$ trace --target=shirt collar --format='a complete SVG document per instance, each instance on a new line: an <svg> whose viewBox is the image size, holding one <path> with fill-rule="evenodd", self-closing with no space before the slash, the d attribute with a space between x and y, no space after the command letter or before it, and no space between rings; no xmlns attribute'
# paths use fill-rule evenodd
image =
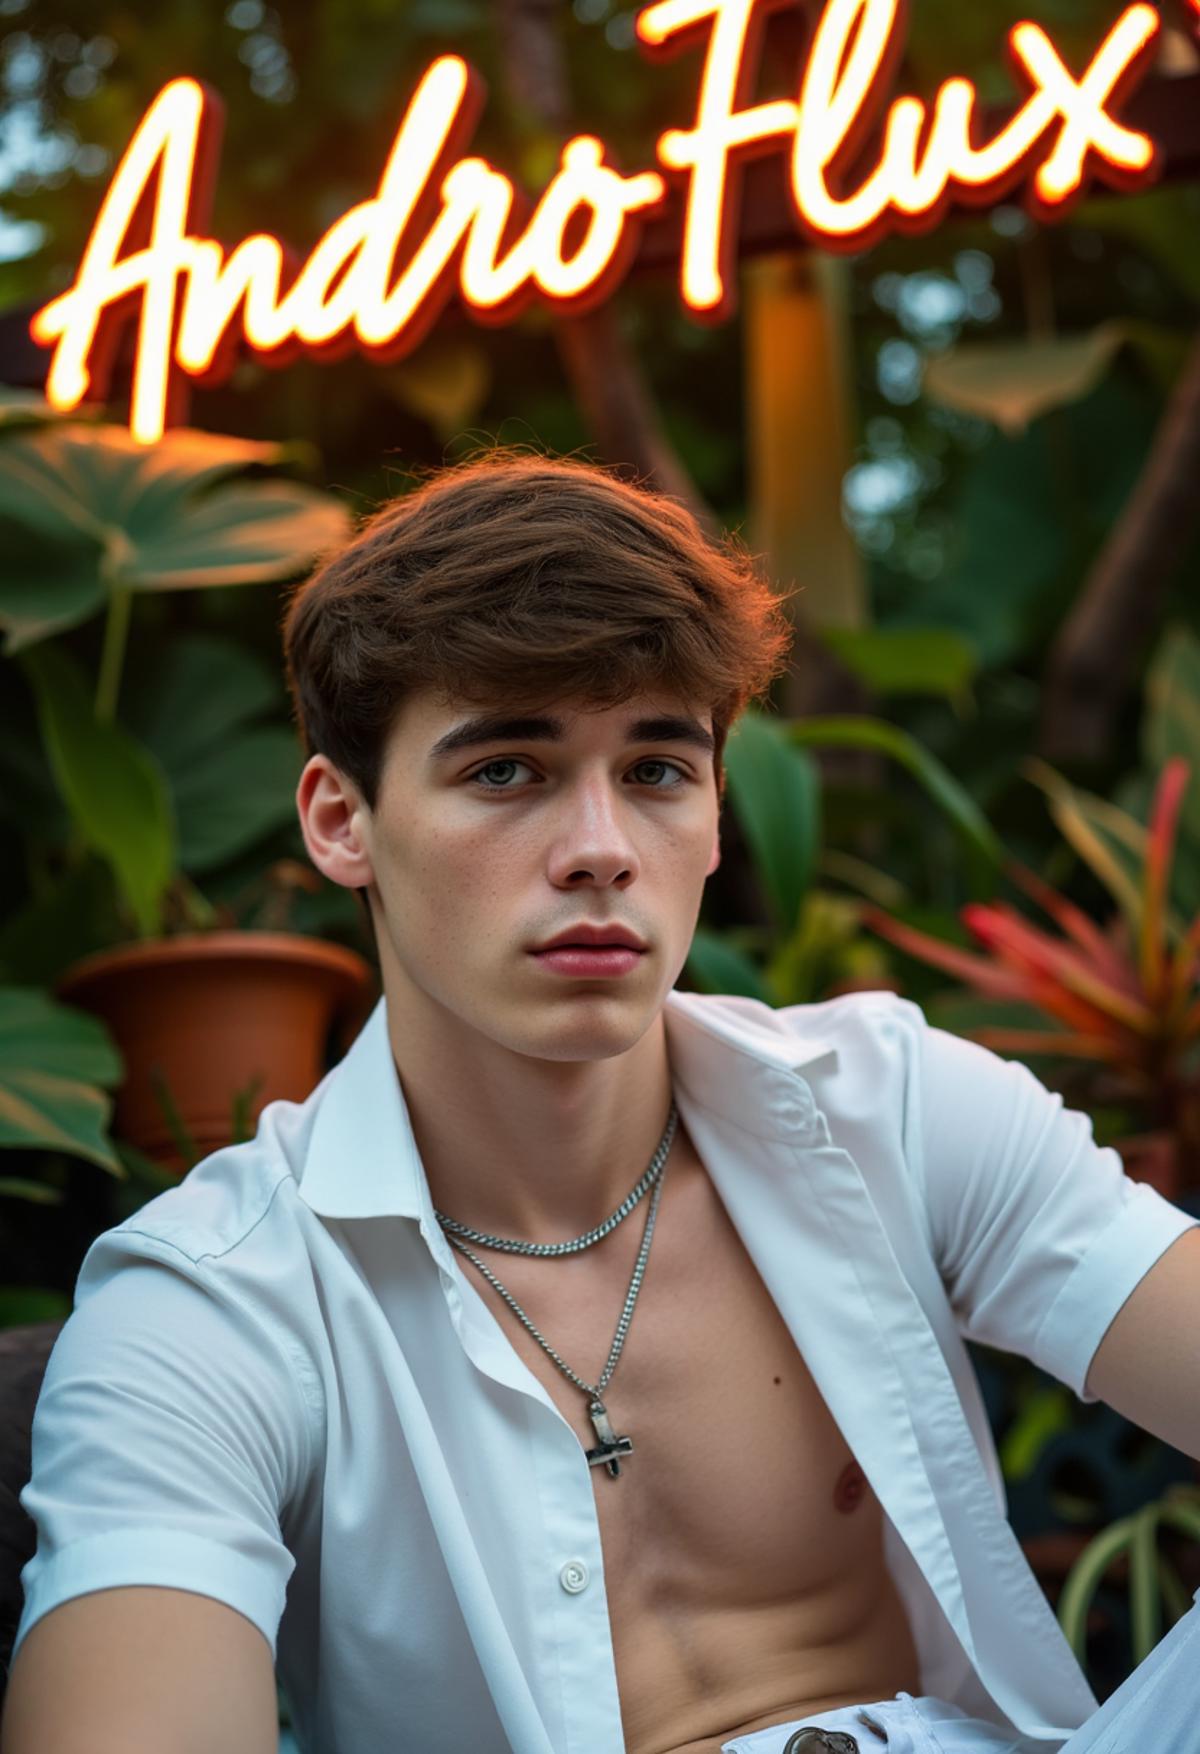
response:
<svg viewBox="0 0 1200 1754"><path fill-rule="evenodd" d="M385 997L381 997L349 1051L313 1092L316 1110L299 1178L300 1195L314 1212L329 1218L414 1217L426 1224L433 1218L431 1199L389 1039ZM663 1004L672 1076L709 1108L757 1132L770 1131L779 1106L780 1074L798 1074L813 1061L838 1053L833 1043L755 1000L732 995L700 995L672 989ZM783 1084L795 1096L795 1080L786 1077Z"/></svg>

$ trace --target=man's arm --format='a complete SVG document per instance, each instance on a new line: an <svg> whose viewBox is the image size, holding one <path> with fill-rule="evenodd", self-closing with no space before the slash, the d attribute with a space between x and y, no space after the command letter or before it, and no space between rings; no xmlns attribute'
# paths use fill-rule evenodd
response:
<svg viewBox="0 0 1200 1754"><path fill-rule="evenodd" d="M253 1293L261 1275L232 1250L197 1261L151 1233L115 1228L94 1241L76 1286L76 1307L56 1340L44 1374L32 1426L32 1472L20 1501L38 1529L37 1552L22 1573L25 1601L14 1647L1 1754L274 1754L278 1742L274 1643L296 1559L284 1540L282 1520L309 1478L316 1448L307 1399L287 1330L266 1325Z"/></svg>
<svg viewBox="0 0 1200 1754"><path fill-rule="evenodd" d="M1189 1230L1175 1240L1135 1288L1110 1325L1087 1372L1086 1390L1137 1425L1190 1456L1200 1461L1200 1230Z"/></svg>
<svg viewBox="0 0 1200 1754"><path fill-rule="evenodd" d="M917 1050L905 1114L905 1146L926 1219L932 1251L961 1332L969 1340L1028 1357L1085 1401L1103 1399L1140 1425L1194 1455L1200 1454L1200 1361L1194 1351L1200 1300L1196 1219L1126 1173L1116 1148L1096 1144L1091 1116L1068 1106L1023 1064L928 1024L916 1006L899 999L914 1027Z"/></svg>
<svg viewBox="0 0 1200 1754"><path fill-rule="evenodd" d="M8 1683L0 1732L0 1754L215 1754L276 1754L278 1747L278 1701L271 1648L260 1630L234 1608L201 1594L167 1588L123 1587L92 1592L66 1601L37 1621L18 1650Z"/></svg>

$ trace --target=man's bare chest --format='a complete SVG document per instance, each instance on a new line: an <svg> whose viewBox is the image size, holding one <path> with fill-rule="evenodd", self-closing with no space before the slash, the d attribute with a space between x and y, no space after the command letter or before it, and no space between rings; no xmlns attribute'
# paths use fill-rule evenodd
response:
<svg viewBox="0 0 1200 1754"><path fill-rule="evenodd" d="M610 1596L683 1603L714 1590L726 1604L757 1603L818 1590L851 1567L877 1564L882 1512L691 1144L670 1162L646 1271L624 1346L603 1397L615 1432L633 1443L615 1478L601 1466L591 1469ZM561 1357L587 1384L596 1385L609 1354L643 1233L648 1199L601 1243L577 1256L549 1259L489 1256L488 1264ZM476 1275L480 1291L518 1352L587 1450L598 1446L586 1392L569 1381L488 1284Z"/></svg>

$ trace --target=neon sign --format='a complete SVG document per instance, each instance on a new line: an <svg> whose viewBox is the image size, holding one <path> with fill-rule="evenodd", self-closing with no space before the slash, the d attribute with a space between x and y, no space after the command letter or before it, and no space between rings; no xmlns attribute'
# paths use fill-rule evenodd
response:
<svg viewBox="0 0 1200 1754"><path fill-rule="evenodd" d="M799 233L821 249L859 252L890 230L925 231L940 222L950 204L990 205L1024 181L1028 208L1043 220L1062 216L1092 175L1117 188L1143 187L1158 174L1161 154L1149 136L1124 125L1112 111L1143 75L1157 47L1160 14L1142 0L1124 9L1080 76L1069 71L1046 32L1030 21L1011 27L1007 48L1025 96L997 133L981 141L977 89L964 77L947 78L929 102L910 95L886 101L905 39L906 0L825 0L794 98L747 102L763 15L781 0L656 0L637 17L637 40L652 58L703 43L704 58L694 125L664 132L655 145L660 168L623 176L595 136L578 135L562 146L558 171L535 203L485 158L463 155L486 99L482 80L461 56L444 54L427 67L400 122L377 190L331 225L302 263L270 233L255 233L228 252L208 235L223 108L213 91L188 77L169 81L146 112L109 185L71 288L36 312L29 329L36 342L54 349L45 387L48 401L66 411L107 380L117 325L139 318L129 426L139 442L162 436L178 371L202 383L227 377L239 345L272 366L306 354L335 358L352 347L391 362L416 348L453 292L481 323L508 322L534 298L562 310L584 310L609 297L636 255L641 226L668 202L673 172L683 185L684 227L678 286L683 303L701 320L722 321L733 311L730 166L751 153L787 151L790 199Z"/></svg>

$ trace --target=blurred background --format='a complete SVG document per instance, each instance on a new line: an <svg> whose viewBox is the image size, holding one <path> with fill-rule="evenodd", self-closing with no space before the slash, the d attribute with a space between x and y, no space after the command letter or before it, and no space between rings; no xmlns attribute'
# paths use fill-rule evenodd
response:
<svg viewBox="0 0 1200 1754"><path fill-rule="evenodd" d="M266 228L303 251L373 189L418 76L440 52L461 53L488 83L472 147L538 195L571 134L599 134L624 173L651 166L662 129L692 121L701 49L651 63L635 44L635 8L609 0L309 0L302 6L160 0L0 0L0 919L0 1330L53 1337L90 1240L175 1182L204 1151L250 1132L265 1100L303 1096L349 1044L378 991L373 948L355 899L311 870L294 814L301 753L287 713L278 630L282 588L413 473L497 442L596 456L687 500L711 528L739 531L789 600L797 636L790 670L730 737L723 848L681 986L789 1005L887 987L917 1000L931 1021L1024 1060L1165 1196L1200 1213L1200 592L1200 144L1177 119L1200 110L1196 14L1167 0L1143 127L1172 116L1172 174L1134 195L1096 189L1053 225L1007 201L846 257L776 237L741 254L736 312L706 325L682 309L670 259L633 268L611 300L583 317L536 306L505 327L483 326L452 304L412 354L387 366L354 355L272 369L243 356L224 384L192 390L184 428L140 448L127 435L130 347L119 354L108 401L60 417L41 398L49 355L28 337L29 317L72 282L107 184L143 114L168 78L188 72L219 92L226 114L211 233L228 246ZM1197 1465L1016 1359L973 1348L1004 1464L1013 1522L1101 1698L1130 1671L1200 1587ZM1018 95L1003 49L1011 25L1034 17L1078 70L1122 10L1099 0L915 0L896 88L926 95L956 73L1001 107ZM789 93L818 8L799 2L771 27L759 95ZM259 1064L260 1003L304 1019L288 1065ZM1157 1532L1149 1582L1133 1578L1130 1541L1149 1515ZM244 1033L186 1034L183 1014L246 1018Z"/></svg>

